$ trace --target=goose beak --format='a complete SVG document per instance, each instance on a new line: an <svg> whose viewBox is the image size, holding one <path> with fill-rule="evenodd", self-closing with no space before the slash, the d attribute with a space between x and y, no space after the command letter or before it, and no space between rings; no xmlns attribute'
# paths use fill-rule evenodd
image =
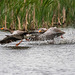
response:
<svg viewBox="0 0 75 75"><path fill-rule="evenodd" d="M5 28L0 28L2 30Z"/></svg>
<svg viewBox="0 0 75 75"><path fill-rule="evenodd" d="M43 31L39 30L39 33Z"/></svg>

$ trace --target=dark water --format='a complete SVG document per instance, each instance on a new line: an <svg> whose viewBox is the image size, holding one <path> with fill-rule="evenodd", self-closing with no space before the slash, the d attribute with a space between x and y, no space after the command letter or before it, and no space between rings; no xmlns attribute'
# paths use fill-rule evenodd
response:
<svg viewBox="0 0 75 75"><path fill-rule="evenodd" d="M48 44L48 42L47 41L39 42L41 41L35 42L25 42L27 41L20 43L22 44L17 47L14 45L18 42L14 42L9 44L4 45L0 45L0 75L75 75L75 29L70 28L68 29L62 29L67 33L64 35L64 39L58 38L55 39L55 44ZM0 39L4 38L5 36L5 34L9 34L10 33L1 32L0 30Z"/></svg>

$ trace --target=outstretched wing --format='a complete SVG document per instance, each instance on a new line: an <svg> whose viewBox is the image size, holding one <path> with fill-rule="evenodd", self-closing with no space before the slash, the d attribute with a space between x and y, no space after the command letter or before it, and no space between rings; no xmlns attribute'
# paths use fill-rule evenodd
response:
<svg viewBox="0 0 75 75"><path fill-rule="evenodd" d="M2 40L0 40L0 44L4 44L12 42L19 40L21 40L25 38L23 37L27 35L25 34L41 34L43 33L34 32L30 32L20 31L16 34L6 35L6 37Z"/></svg>
<svg viewBox="0 0 75 75"><path fill-rule="evenodd" d="M0 44L4 44L12 42L19 40L22 40L20 38L13 36L8 36L6 37L2 40L0 40Z"/></svg>

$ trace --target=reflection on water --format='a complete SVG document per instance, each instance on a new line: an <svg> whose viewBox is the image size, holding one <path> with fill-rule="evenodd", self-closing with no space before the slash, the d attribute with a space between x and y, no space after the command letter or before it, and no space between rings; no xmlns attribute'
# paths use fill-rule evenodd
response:
<svg viewBox="0 0 75 75"><path fill-rule="evenodd" d="M63 35L64 39L59 38L61 37L55 39L55 40L54 44L50 44L50 41L49 40L45 41L39 41L35 42L35 41L26 42L26 41L21 43L18 47L14 46L20 41L4 45L0 45L0 75L75 75L75 35L74 37L75 33L75 29L70 28L68 29L63 29L66 33L67 34ZM8 33L0 32L0 39L4 38L6 34L10 34Z"/></svg>
<svg viewBox="0 0 75 75"><path fill-rule="evenodd" d="M29 48L31 47L25 46L16 46L18 47L14 46L5 46L2 48L13 50L25 50Z"/></svg>

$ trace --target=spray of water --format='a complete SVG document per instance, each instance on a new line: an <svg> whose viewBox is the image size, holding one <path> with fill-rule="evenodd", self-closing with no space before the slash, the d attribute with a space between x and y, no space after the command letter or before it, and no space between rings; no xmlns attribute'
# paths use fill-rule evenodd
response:
<svg viewBox="0 0 75 75"><path fill-rule="evenodd" d="M23 41L21 45L30 44L34 45L34 44L40 45L40 44L74 44L75 43L75 29L74 28L63 28L59 30L61 30L64 31L66 33L63 35L64 38L59 37L54 39L54 41L51 40L44 40L44 41L24 41L24 42ZM0 37L2 39L8 33L0 32L2 33ZM5 35L4 35L5 34ZM2 37L2 38L1 37Z"/></svg>
<svg viewBox="0 0 75 75"><path fill-rule="evenodd" d="M65 28L61 30L65 31L65 34L63 36L64 38L63 39L59 37L57 39L56 37L54 43L57 44L71 44L75 43L75 29L71 28L66 28L68 29Z"/></svg>
<svg viewBox="0 0 75 75"><path fill-rule="evenodd" d="M54 42L53 40L49 40L39 41L31 41L30 44L74 44L75 42L75 29L73 28L61 28L63 29L59 29L65 32L65 35L64 33L63 38L59 37L54 39Z"/></svg>

